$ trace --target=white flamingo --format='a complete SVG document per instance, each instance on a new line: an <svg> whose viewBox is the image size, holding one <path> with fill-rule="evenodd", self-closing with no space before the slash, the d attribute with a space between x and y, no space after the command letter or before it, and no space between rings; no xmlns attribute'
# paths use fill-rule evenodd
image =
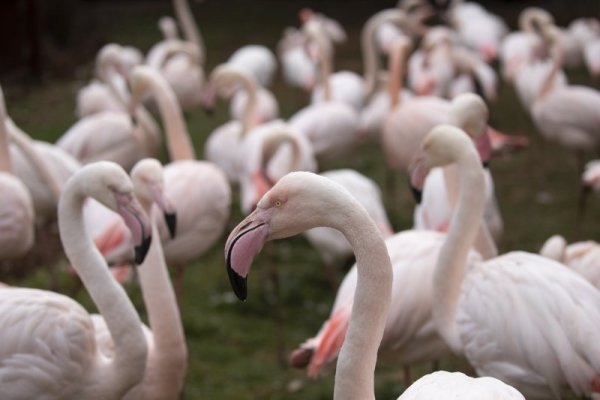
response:
<svg viewBox="0 0 600 400"><path fill-rule="evenodd" d="M169 85L159 73L148 67L140 66L133 70L130 82L132 89L132 109L138 104L145 94L151 93L158 105L167 136L167 148L171 162L164 168L165 190L166 196L171 199L178 216L177 236L172 239L163 240L163 247L167 263L178 271L176 291L180 296L182 290L184 266L192 260L196 259L206 252L222 234L229 216L231 199L231 190L224 173L212 163L195 159L195 154L182 113L175 96ZM168 228L163 220L157 222L163 238L168 237ZM198 237L204 238L199 242Z"/></svg>
<svg viewBox="0 0 600 400"><path fill-rule="evenodd" d="M600 292L579 275L558 263L537 255L523 252L512 252L466 268L467 256L481 223L484 209L484 179L479 157L469 137L458 128L444 125L434 128L426 138L412 168L411 179L416 186L421 185L428 168L456 164L460 178L460 184L456 210L438 260L433 281L433 315L437 330L455 353L464 354L479 375L498 378L522 392L529 399L559 399L564 391L569 388L578 395L597 395L600 391L600 345L594 338L600 327Z"/></svg>
<svg viewBox="0 0 600 400"><path fill-rule="evenodd" d="M590 87L570 85L554 85L554 79L561 69L563 57L563 49L556 29L552 27L543 31L553 46L554 54L552 68L545 80L534 101L531 109L531 113L536 126L542 135L547 139L556 141L565 147L578 153L580 163L579 167L580 173L583 168L582 159L582 153L596 147L600 144L600 115L597 111L600 107L600 92Z"/></svg>
<svg viewBox="0 0 600 400"><path fill-rule="evenodd" d="M82 206L86 197L91 196L120 213L135 237L134 244L138 246L137 261L142 262L150 242L150 232L148 218L134 197L131 180L118 165L108 162L99 162L82 168L66 183L59 205L59 227L66 254L77 270L98 309L105 319L114 343L114 357L107 358L96 345L93 326L90 316L79 303L63 295L43 290L13 288L0 290L1 319L3 339L0 349L0 380L4 397L11 399L43 398L48 399L121 399L128 390L143 379L146 364L147 348L139 317L123 289L111 278L106 264L95 249L83 225Z"/></svg>
<svg viewBox="0 0 600 400"><path fill-rule="evenodd" d="M205 155L206 159L218 165L226 174L231 183L238 182L241 171L242 158L240 156L240 148L247 133L262 122L258 112L258 98L257 85L254 78L241 70L228 64L222 64L213 70L210 79L211 85L217 92L230 93L237 87L241 86L247 95L243 118L230 121L216 128L208 137L205 144Z"/></svg>
<svg viewBox="0 0 600 400"><path fill-rule="evenodd" d="M150 327L142 325L148 345L148 357L143 380L131 389L124 398L128 400L141 398L146 399L166 400L179 398L183 387L187 363L187 350L180 313L168 272L160 240L153 240L143 263L139 265L139 278ZM153 159L144 159L137 163L132 170L131 175L136 196L148 215L152 215L152 204L157 204L160 217L152 218L152 236L157 239L161 236L155 221L164 215L165 220L175 229L175 217L170 202L163 193L163 176L162 167L158 161ZM104 319L98 313L92 316L97 339L102 351L109 357L114 357L114 345Z"/></svg>
<svg viewBox="0 0 600 400"><path fill-rule="evenodd" d="M237 296L244 300L247 296L247 277L252 261L267 240L291 236L310 228L325 226L340 230L351 243L356 255L361 283L356 297L347 335L338 362L334 395L335 400L374 399L374 373L378 347L383 334L387 313L390 303L392 272L391 264L383 241L378 229L362 206L345 190L330 180L307 172L294 172L283 177L261 200L254 211L231 232L225 247L226 262L231 284Z"/></svg>
<svg viewBox="0 0 600 400"><path fill-rule="evenodd" d="M295 113L289 120L290 127L304 135L308 138L318 159L331 159L340 156L350 150L356 143L358 132L358 115L352 107L344 103L333 101L329 78L332 66L331 56L330 52L326 51L327 46L321 34L314 33L312 38L318 46L320 61L320 82L324 87L324 102L312 104Z"/></svg>

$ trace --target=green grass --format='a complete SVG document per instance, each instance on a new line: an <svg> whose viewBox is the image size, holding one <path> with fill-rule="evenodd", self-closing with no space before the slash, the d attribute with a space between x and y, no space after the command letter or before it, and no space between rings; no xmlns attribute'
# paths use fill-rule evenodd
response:
<svg viewBox="0 0 600 400"><path fill-rule="evenodd" d="M333 374L315 381L306 379L304 372L290 369L282 360L289 351L316 332L328 314L334 297L326 282L318 255L301 236L269 244L255 262L249 285L249 299L244 304L235 300L226 275L223 257L223 238L207 254L188 267L181 309L189 352L189 365L183 399L331 399L333 387ZM496 183L497 196L504 219L505 231L500 247L502 252L517 249L536 251L547 237L555 233L563 233L570 241L575 239L576 204L579 184L574 157L556 145L542 142L511 88L502 85L498 102L491 106L491 121L496 128L505 132L526 135L532 139L531 149L516 154L503 156L493 161L492 168ZM305 2L235 1L226 3L214 2L194 5L208 48L208 62L211 67L223 60L236 48L247 43L263 43L273 48L283 28L295 23L295 13ZM69 81L48 79L40 87L24 87L4 81L9 113L20 126L36 138L54 141L74 122L74 108L76 91L92 73L92 59L89 64L81 67L83 79ZM92 6L105 40L135 45L146 51L159 36L155 25L159 16L170 12L168 5L160 3L133 3L132 5ZM319 9L339 18L348 30L350 40L339 49L336 58L338 68L361 70L357 39L361 23L379 8L368 1L357 1L346 14L336 12L345 2L327 2ZM322 169L353 167L371 177L385 188L386 176L379 145L366 143L352 158L323 165ZM201 156L205 139L214 128L227 120L226 105L221 105L213 117L208 117L199 109L186 115L197 152ZM385 192L385 202L396 230L408 229L411 224L413 201L404 185L407 176L397 175L402 192L398 199ZM401 369L390 362L381 362L376 373L376 398L396 398L403 389ZM273 89L279 99L283 117L287 117L306 103L307 96L277 80ZM580 237L599 239L600 231L595 222L600 216L600 206L591 198L589 212ZM40 270L25 280L10 282L16 285L48 288L48 273L44 270ZM442 368L470 371L464 362L452 359L442 361ZM145 318L139 288L132 286L128 290L135 305ZM242 219L238 204L234 201L230 229ZM571 77L575 82L590 83L584 71L575 71ZM73 283L65 273L61 278L61 290L68 293ZM278 270L280 286L278 291L269 279L271 269ZM89 309L93 310L92 302L82 293L76 297ZM423 365L416 370L415 377L429 371L429 365ZM541 196L550 200L541 203Z"/></svg>

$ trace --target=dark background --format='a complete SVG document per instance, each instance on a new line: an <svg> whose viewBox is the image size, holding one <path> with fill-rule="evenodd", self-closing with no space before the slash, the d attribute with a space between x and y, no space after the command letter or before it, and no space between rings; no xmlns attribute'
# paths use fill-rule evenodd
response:
<svg viewBox="0 0 600 400"><path fill-rule="evenodd" d="M14 83L39 82L49 78L71 78L76 75L78 67L89 62L103 44L114 40L107 27L127 15L143 15L163 12L172 14L170 0L0 0L0 78ZM253 15L261 14L256 20L263 21L266 13L278 26L297 25L296 13L299 8L309 6L327 13L340 21L343 25L359 23L380 9L395 6L395 0L212 0L192 1L192 8L200 26L213 23L229 23L233 19L241 18L235 24L239 27L253 27ZM527 6L539 6L548 9L555 17L559 25L565 25L578 16L600 16L600 0L536 0L514 0L510 1L482 0L478 2L504 18L511 28L515 28L518 13ZM269 45L274 45L277 38L273 38L273 43L263 43ZM251 29L261 29L259 24ZM207 36L206 41L210 43L211 38Z"/></svg>

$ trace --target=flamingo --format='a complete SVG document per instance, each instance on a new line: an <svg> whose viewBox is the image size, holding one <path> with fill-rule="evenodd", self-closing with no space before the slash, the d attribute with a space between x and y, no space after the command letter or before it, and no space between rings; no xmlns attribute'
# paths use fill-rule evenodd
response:
<svg viewBox="0 0 600 400"><path fill-rule="evenodd" d="M600 292L581 276L556 262L537 255L518 251L505 254L466 268L467 258L482 219L484 208L484 180L480 160L470 138L460 129L446 124L433 129L424 140L411 169L411 180L415 186L420 187L429 167L455 164L460 178L457 207L439 256L433 279L433 317L438 332L455 353L464 354L479 375L495 377L518 389L528 399L559 399L564 391L569 388L577 395L598 395L600 391L600 345L594 338L600 327Z"/></svg>
<svg viewBox="0 0 600 400"><path fill-rule="evenodd" d="M128 392L124 399L178 399L183 387L187 361L187 350L180 313L168 273L160 240L153 240L143 263L139 265L139 277L144 301L148 314L150 329L142 324L148 345L148 356L144 378ZM130 172L136 196L147 214L152 215L152 203L156 204L173 233L175 229L175 215L169 201L163 194L163 176L162 167L158 161L153 159L145 159L138 162ZM114 357L114 345L104 319L95 313L92 317L97 339L103 352L109 357ZM160 235L155 218L152 218L152 236L157 239Z"/></svg>
<svg viewBox="0 0 600 400"><path fill-rule="evenodd" d="M428 400L434 398L452 398L465 400L469 399L478 400L525 400L522 394L514 388L497 379L490 377L472 378L459 372L436 371L421 378L408 388L397 400Z"/></svg>
<svg viewBox="0 0 600 400"><path fill-rule="evenodd" d="M0 87L0 191L2 195L2 204L0 204L0 252L2 259L8 259L20 257L30 250L34 242L34 229L35 215L31 195L26 187L18 178L13 175L9 147L9 134L6 127L6 109L2 90Z"/></svg>
<svg viewBox="0 0 600 400"><path fill-rule="evenodd" d="M385 84L377 85L376 78L378 67L377 57L374 53L373 34L384 24L392 24L390 22L403 23L406 18L403 13L392 10L385 10L370 17L362 31L361 41L363 53L365 76L365 90L370 99L368 103L360 112L360 133L368 138L379 137L384 121L391 109L395 107L401 99L409 98L413 95L408 91L403 89L402 84L404 74L403 66L411 46L410 42L406 35L399 36L396 41L388 45L388 72L386 77L380 81Z"/></svg>
<svg viewBox="0 0 600 400"><path fill-rule="evenodd" d="M283 177L259 202L256 209L230 233L225 248L226 264L232 288L239 299L247 298L247 278L253 258L257 255L266 241L291 236L310 228L325 226L340 230L352 245L356 255L360 278L360 286L355 299L348 331L338 362L334 394L336 400L374 399L374 373L378 346L382 337L390 301L392 274L391 264L381 234L365 210L348 192L332 181L308 172L293 172Z"/></svg>
<svg viewBox="0 0 600 400"><path fill-rule="evenodd" d="M184 265L204 254L222 234L229 217L231 198L231 190L225 174L213 163L195 160L195 153L188 134L186 125L174 94L165 80L158 72L148 67L140 66L133 70L130 82L132 89L132 98L131 109L135 108L146 93L151 93L158 105L167 135L167 148L171 162L164 168L165 194L172 202L178 216L177 238L163 240L163 248L167 264L172 266L177 270L176 293L180 296L182 292ZM157 221L160 230L166 238L168 230L163 220ZM198 242L197 237L203 237L202 243Z"/></svg>
<svg viewBox="0 0 600 400"><path fill-rule="evenodd" d="M111 277L105 264L85 231L81 208L86 197L91 196L121 214L135 238L137 262L142 262L150 244L150 232L148 218L135 198L131 181L122 168L112 162L99 162L81 168L66 184L59 203L59 228L66 254L77 270L99 311L104 317L114 344L114 357L108 358L97 348L91 317L78 302L58 293L36 289L14 288L0 290L0 298L3 340L0 349L0 380L4 397L12 399L44 398L49 399L121 399L132 387L143 379L146 364L147 348L138 315L123 289Z"/></svg>
<svg viewBox="0 0 600 400"><path fill-rule="evenodd" d="M346 152L355 144L358 131L358 115L352 107L344 103L333 101L329 84L329 76L331 69L331 54L326 51L326 44L322 35L313 32L313 39L319 48L320 66L320 81L324 86L324 102L309 105L293 115L288 122L291 128L305 135L311 143L317 158L321 160L338 157Z"/></svg>
<svg viewBox="0 0 600 400"><path fill-rule="evenodd" d="M597 288L600 289L600 268L598 267L600 259L600 244L591 240L572 243L568 245L564 237L560 235L554 235L548 238L540 250L540 255L546 257L564 264L584 277Z"/></svg>
<svg viewBox="0 0 600 400"><path fill-rule="evenodd" d="M230 183L236 183L240 177L241 160L239 150L246 134L253 128L262 122L257 112L258 102L257 84L254 78L241 70L228 64L222 64L213 70L210 79L212 87L218 91L231 91L236 85L241 85L247 95L243 119L230 121L216 128L208 137L205 146L205 155L206 159L218 165L226 174Z"/></svg>
<svg viewBox="0 0 600 400"><path fill-rule="evenodd" d="M142 63L142 57L140 52L136 48L125 46L121 46L111 43L102 47L96 58L96 79L78 91L77 97L76 114L79 119L102 111L123 111L126 107L120 99L120 94L114 92L115 88L121 91L126 90L125 85L125 80L133 67ZM114 73L109 70L113 67L120 76L116 77ZM112 84L107 84L107 80L113 80Z"/></svg>
<svg viewBox="0 0 600 400"><path fill-rule="evenodd" d="M174 52L169 49L170 44L179 40L177 29L173 20L169 17L164 17L159 20L159 27L163 33L164 40L154 45L150 50L146 58L146 64L160 71L167 80L174 91L181 106L184 110L190 110L202 103L203 87L205 79L203 65L206 59L204 43L190 8L187 0L173 0L173 5L176 15L182 29L185 42L190 46L192 51L177 52L170 57L166 54Z"/></svg>
<svg viewBox="0 0 600 400"><path fill-rule="evenodd" d="M277 62L274 54L267 47L260 45L246 45L235 51L227 60L227 64L240 69L246 72L255 78L258 83L263 87L268 87L271 83L277 66Z"/></svg>
<svg viewBox="0 0 600 400"><path fill-rule="evenodd" d="M560 71L563 58L563 49L557 31L553 26L544 30L544 34L549 42L553 45L554 54L552 67L534 101L531 111L532 116L536 126L542 135L547 139L556 141L569 149L578 153L579 161L579 172L583 170L582 152L598 146L600 142L600 115L597 111L600 107L600 91L585 86L565 85L556 86L553 84L555 77Z"/></svg>
<svg viewBox="0 0 600 400"><path fill-rule="evenodd" d="M513 82L517 73L522 66L527 65L539 60L544 50L544 44L538 33L542 26L553 24L554 20L551 14L541 8L533 7L528 7L519 14L519 31L509 33L504 39L500 48L500 53L501 69L503 78L509 82Z"/></svg>
<svg viewBox="0 0 600 400"><path fill-rule="evenodd" d="M456 30L461 41L470 48L478 52L480 56L486 63L490 63L497 57L502 39L508 32L508 28L503 20L499 17L487 11L480 5L474 2L457 2L450 10L450 21Z"/></svg>
<svg viewBox="0 0 600 400"><path fill-rule="evenodd" d="M316 83L317 75L317 70L314 62L308 55L304 47L305 43L304 36L301 31L293 27L289 27L284 30L282 39L279 42L277 48L277 54L281 64L284 79L288 85L300 88L306 91L311 91Z"/></svg>
<svg viewBox="0 0 600 400"><path fill-rule="evenodd" d="M142 109L136 111L135 116L140 124L134 124L131 117L125 109L118 111L104 111L96 113L81 119L65 132L56 145L73 156L83 164L100 160L108 160L116 162L128 170L140 159L157 154L160 143L160 132L154 120ZM128 100L128 94L118 88L114 80L107 78L115 94L120 97L120 101L125 105ZM119 50L116 45L106 50L105 63L116 62Z"/></svg>

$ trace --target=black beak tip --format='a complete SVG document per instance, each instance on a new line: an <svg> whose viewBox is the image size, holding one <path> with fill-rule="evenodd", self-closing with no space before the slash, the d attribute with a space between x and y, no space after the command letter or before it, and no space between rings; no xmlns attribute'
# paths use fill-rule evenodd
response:
<svg viewBox="0 0 600 400"><path fill-rule="evenodd" d="M139 265L139 264L143 263L144 260L149 250L152 238L153 237L149 236L145 238L144 237L141 244L137 246L135 246L135 263Z"/></svg>
<svg viewBox="0 0 600 400"><path fill-rule="evenodd" d="M176 213L165 213L164 215L165 221L167 225L171 239L175 237L176 233L177 221Z"/></svg>
<svg viewBox="0 0 600 400"><path fill-rule="evenodd" d="M247 278L244 278L239 275L232 269L230 264L230 260L228 258L227 263L227 270L231 286L235 294L240 301L245 301L247 297Z"/></svg>
<svg viewBox="0 0 600 400"><path fill-rule="evenodd" d="M417 204L420 204L422 201L422 190L420 190L415 187L411 184L410 183L411 192Z"/></svg>

